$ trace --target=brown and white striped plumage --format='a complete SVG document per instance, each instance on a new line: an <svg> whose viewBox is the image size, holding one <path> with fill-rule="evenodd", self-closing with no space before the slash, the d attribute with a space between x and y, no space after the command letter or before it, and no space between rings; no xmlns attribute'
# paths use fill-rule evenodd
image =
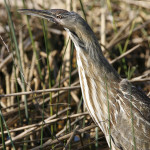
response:
<svg viewBox="0 0 150 150"><path fill-rule="evenodd" d="M66 29L75 45L77 52L77 59L79 75L82 92L84 101L91 116L95 122L101 129L105 135L107 141L109 146L110 146L109 138L111 138L111 143L112 150L133 150L136 146L136 150L150 150L150 100L147 96L130 84L128 80L122 79L104 57L102 53L101 49L95 36L93 32L86 22L75 12L69 12L64 10L58 9L44 11L34 10L21 10L21 12L25 12L26 14L39 16L40 17L45 18L61 25ZM109 126L109 115L110 117L110 129ZM109 128L111 133L111 137L109 135ZM135 137L135 144L133 141ZM133 131L133 126L134 128L134 134Z"/></svg>
<svg viewBox="0 0 150 150"><path fill-rule="evenodd" d="M81 87L84 101L91 116L101 129L105 135L106 139L109 145L109 138L108 113L108 109L107 100L109 100L109 107L111 127L110 126L111 131L112 145L112 149L115 150L119 149L128 150L133 149L133 144L132 124L131 119L134 118L134 124L133 124L135 132L134 136L136 140L136 149L146 150L150 149L150 119L148 115L150 114L150 102L149 98L144 95L134 87L126 80L115 76L113 78L113 72L108 72L105 69L106 66L97 67L94 63L92 59L82 50L82 51L78 49L77 52L78 69L79 73ZM133 106L132 110L133 112L133 116L131 116L131 105L130 101L132 101ZM129 97L131 92L132 94L132 98ZM130 86L133 91L130 92ZM107 96L107 91L108 93L108 99ZM107 85L107 90L105 89Z"/></svg>

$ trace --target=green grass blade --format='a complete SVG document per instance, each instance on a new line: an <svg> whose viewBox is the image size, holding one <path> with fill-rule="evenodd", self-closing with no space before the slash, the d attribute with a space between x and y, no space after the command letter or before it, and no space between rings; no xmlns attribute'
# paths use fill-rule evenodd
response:
<svg viewBox="0 0 150 150"><path fill-rule="evenodd" d="M107 5L109 10L112 15L113 21L113 28L116 34L117 34L117 29L114 17L112 9L110 0L107 0ZM127 72L127 68L125 58L122 58L123 68L125 72ZM121 44L119 43L118 42L117 46L119 50L121 56L122 53L123 55L123 50Z"/></svg>
<svg viewBox="0 0 150 150"><path fill-rule="evenodd" d="M20 71L20 74L23 87L23 90L26 91L25 82L24 78L22 65L20 55L19 47L18 46L16 37L14 28L13 23L11 18L11 14L9 9L9 5L8 7L6 0L4 0L6 11L7 9L8 19L10 26L12 36L15 47L16 52L19 65L20 69L19 67ZM24 98L25 108L25 115L28 123L29 118L28 111L27 99L26 96L24 96L25 100Z"/></svg>
<svg viewBox="0 0 150 150"><path fill-rule="evenodd" d="M2 116L0 116L0 125L1 131L2 145L4 150L6 149L5 142L5 138L4 134L3 123ZM0 108L1 110L1 105Z"/></svg>
<svg viewBox="0 0 150 150"><path fill-rule="evenodd" d="M132 149L136 150L136 142L135 137L134 124L134 120L133 115L134 117L133 113L133 109L132 100L132 93L131 84L129 87L130 90L130 94L129 92L130 96L130 100L129 98L130 102L130 108L131 122L132 136L133 144L134 148ZM129 71L128 76L129 74L128 78L129 80L131 76L130 74L131 74Z"/></svg>
<svg viewBox="0 0 150 150"><path fill-rule="evenodd" d="M49 76L49 88L53 87L52 86L51 72L51 68L50 67L49 62L50 48L48 40L47 25L47 21L46 20L42 20L42 24L44 36L45 45L46 49L47 57L47 65ZM52 95L51 91L49 95L50 99L50 114L52 117L53 113L52 100ZM54 131L54 127L55 126L51 125L51 135L53 135Z"/></svg>
<svg viewBox="0 0 150 150"><path fill-rule="evenodd" d="M107 85L108 80L105 74L105 82L107 95L107 101L108 115L108 122L109 136L109 144L110 150L112 149L111 144L111 133L110 120L110 113L109 100L108 87L108 83Z"/></svg>
<svg viewBox="0 0 150 150"><path fill-rule="evenodd" d="M8 128L4 118L2 114L1 109L0 110L0 117L2 120L8 133L9 138L11 142L13 150L17 150L16 149L12 140L11 135Z"/></svg>
<svg viewBox="0 0 150 150"><path fill-rule="evenodd" d="M79 0L81 7L84 17L84 18L86 21L87 22L86 14L83 6L82 0Z"/></svg>
<svg viewBox="0 0 150 150"><path fill-rule="evenodd" d="M27 26L29 34L31 40L33 51L35 54L37 62L37 66L40 77L40 78L42 81L43 84L43 79L41 71L41 69L38 59L39 61L39 57L36 50L35 44L32 33L31 28L29 22L28 16L26 16L27 22ZM24 0L22 0L23 2L24 7L27 8Z"/></svg>

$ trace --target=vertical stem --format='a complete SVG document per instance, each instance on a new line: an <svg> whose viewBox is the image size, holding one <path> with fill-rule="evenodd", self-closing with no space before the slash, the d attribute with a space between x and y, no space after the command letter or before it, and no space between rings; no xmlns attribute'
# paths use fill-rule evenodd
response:
<svg viewBox="0 0 150 150"><path fill-rule="evenodd" d="M63 56L62 57L62 62L63 62L66 51L70 40L70 38L69 38L66 44ZM58 87L60 87L61 79L62 69L62 65L60 66L59 79L59 83ZM57 104L59 101L59 89L58 91ZM56 114L58 111L58 105L57 107Z"/></svg>
<svg viewBox="0 0 150 150"><path fill-rule="evenodd" d="M23 87L23 90L26 91L25 83L25 79L24 78L22 65L20 55L20 53L16 37L13 23L11 18L11 14L8 6L6 0L4 0L5 6L7 11L9 23L10 23L10 27L13 40L15 47L16 52L18 61L19 62L20 70L20 74ZM28 123L29 118L28 111L27 99L25 95L24 97L25 111L26 119Z"/></svg>
<svg viewBox="0 0 150 150"><path fill-rule="evenodd" d="M1 113L1 108L0 110L0 116L2 120L3 124L4 122L5 127L7 130L9 139L10 139L12 146L13 150L17 150L16 149L12 140L11 135L8 128L3 116L2 111Z"/></svg>
<svg viewBox="0 0 150 150"><path fill-rule="evenodd" d="M100 127L96 127L95 130L95 134L96 132L95 136L96 144L95 142L95 147L98 148L98 128Z"/></svg>
<svg viewBox="0 0 150 150"><path fill-rule="evenodd" d="M49 60L50 50L48 46L48 42L47 31L46 25L47 25L45 20L42 20L42 24L43 28L44 38L46 50L47 56L47 65L49 76L49 88L51 88L52 87L51 82L51 69L49 65ZM49 95L50 97L50 114L52 117L53 113L52 100L52 95L51 91ZM54 129L52 124L51 127L51 133L53 136Z"/></svg>
<svg viewBox="0 0 150 150"><path fill-rule="evenodd" d="M82 0L78 0L80 1L81 8L84 16L84 18L86 21L87 23L86 15L83 5Z"/></svg>
<svg viewBox="0 0 150 150"><path fill-rule="evenodd" d="M134 124L134 119L133 116L134 118L133 113L132 109L133 111L132 100L132 94L131 85L129 86L130 92L130 106L131 110L130 108L131 118L131 122L132 134L132 138L134 146L134 150L136 150L136 142L135 137ZM129 80L129 75L128 78Z"/></svg>
<svg viewBox="0 0 150 150"><path fill-rule="evenodd" d="M1 133L2 141L3 149L5 150L6 149L5 140L4 132L3 127L3 123L2 116L0 116L0 123ZM0 104L0 108L1 110L1 106Z"/></svg>
<svg viewBox="0 0 150 150"><path fill-rule="evenodd" d="M32 32L30 27L29 22L28 16L26 16L27 22L27 26L29 33L30 38L31 40L33 51L35 54L37 62L37 66L40 78L42 81L43 83L43 78L41 73L41 69L38 59L39 61L39 57L36 51L35 43L33 37ZM24 7L26 8L25 1L26 0L22 0L23 2Z"/></svg>
<svg viewBox="0 0 150 150"><path fill-rule="evenodd" d="M18 96L17 96L18 110L19 112L17 113L19 113L20 125L22 125L21 110L20 109L20 100ZM16 82L15 83L16 90L18 93L18 88L17 79L16 70L16 66L14 65L15 74L15 78Z"/></svg>
<svg viewBox="0 0 150 150"><path fill-rule="evenodd" d="M109 98L108 91L107 78L105 74L105 81L106 87L107 97L107 101L108 115L108 121L109 135L109 142L110 150L111 150L111 132L110 121L110 117L109 104Z"/></svg>
<svg viewBox="0 0 150 150"><path fill-rule="evenodd" d="M43 99L42 112L42 122L41 135L41 148L43 145L43 125L45 124L44 119L44 97L43 95Z"/></svg>

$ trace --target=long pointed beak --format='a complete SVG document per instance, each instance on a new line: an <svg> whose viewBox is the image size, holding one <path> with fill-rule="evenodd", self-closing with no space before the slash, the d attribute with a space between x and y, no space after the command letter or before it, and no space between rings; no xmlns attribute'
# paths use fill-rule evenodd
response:
<svg viewBox="0 0 150 150"><path fill-rule="evenodd" d="M46 19L52 22L57 23L55 15L49 10L42 10L28 9L19 9L18 12L23 13L27 15L29 15L36 16L41 18Z"/></svg>

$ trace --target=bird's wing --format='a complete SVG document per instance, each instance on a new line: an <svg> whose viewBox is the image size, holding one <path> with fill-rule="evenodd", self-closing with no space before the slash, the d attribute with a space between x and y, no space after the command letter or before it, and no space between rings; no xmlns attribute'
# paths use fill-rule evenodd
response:
<svg viewBox="0 0 150 150"><path fill-rule="evenodd" d="M118 87L116 94L117 92L116 100L119 104L117 117L116 118L117 122L116 125L113 125L112 134L112 136L115 142L115 145L122 147L122 149L129 150L127 149L132 149L134 145L133 142L133 137L135 138L136 144L136 149L139 150L146 150L150 149L150 104L150 100L142 91L138 89L134 86L127 80L126 79L122 79L119 84L119 89ZM134 127L134 132L133 130Z"/></svg>
<svg viewBox="0 0 150 150"><path fill-rule="evenodd" d="M134 86L126 79L124 79L120 82L119 86L120 84L120 90L122 93L125 99L126 99L130 102L131 102L133 107L143 116L143 118L149 122L150 122L150 98L147 97L145 93Z"/></svg>

